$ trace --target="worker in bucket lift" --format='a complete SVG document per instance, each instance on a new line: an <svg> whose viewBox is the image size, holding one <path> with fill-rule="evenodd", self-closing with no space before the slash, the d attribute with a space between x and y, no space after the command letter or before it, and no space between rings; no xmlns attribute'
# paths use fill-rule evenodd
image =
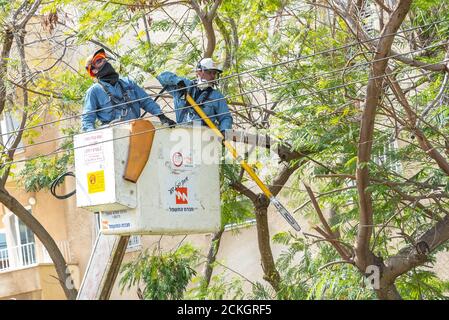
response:
<svg viewBox="0 0 449 320"><path fill-rule="evenodd" d="M99 80L89 88L85 96L83 113L82 118L82 131L89 131L95 129L95 123L97 118L102 125L110 124L113 121L121 121L139 118L141 114L141 108L156 116L160 119L161 123L169 126L173 126L177 123L161 113L160 107L144 90L132 80L127 77L120 77L108 61L109 59L104 49L100 49L87 59L86 69L90 76Z"/></svg>
<svg viewBox="0 0 449 320"><path fill-rule="evenodd" d="M187 107L187 103L185 99L185 90L192 97L210 119L211 121L215 123L224 136L226 130L231 129L233 123L233 119L223 95L216 88L219 75L222 71L211 58L204 58L196 65L196 72L197 78L193 81L185 78L179 77L174 73L167 71L160 74L157 78L161 84L174 98L174 105L176 116L176 120L178 124L188 124L196 122L206 125L192 107ZM178 89L186 88L184 91Z"/></svg>

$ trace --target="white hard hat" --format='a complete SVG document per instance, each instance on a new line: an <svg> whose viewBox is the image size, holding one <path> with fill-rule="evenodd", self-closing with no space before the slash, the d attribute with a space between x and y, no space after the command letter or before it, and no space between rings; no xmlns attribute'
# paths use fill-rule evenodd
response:
<svg viewBox="0 0 449 320"><path fill-rule="evenodd" d="M198 62L197 66L196 71L202 71L213 70L217 72L221 73L222 71L214 61L210 58L204 58Z"/></svg>

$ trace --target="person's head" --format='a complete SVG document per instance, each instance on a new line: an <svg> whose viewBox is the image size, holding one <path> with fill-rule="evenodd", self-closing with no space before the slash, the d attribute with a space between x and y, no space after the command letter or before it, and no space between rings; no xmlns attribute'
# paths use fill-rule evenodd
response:
<svg viewBox="0 0 449 320"><path fill-rule="evenodd" d="M210 58L204 58L198 62L196 69L197 75L197 77L203 80L208 81L212 81L217 79L219 74L223 71L217 66L217 64Z"/></svg>
<svg viewBox="0 0 449 320"><path fill-rule="evenodd" d="M99 49L87 59L86 64L86 69L90 76L93 77L97 77L98 73L103 67L107 62L106 58L108 58L104 49Z"/></svg>

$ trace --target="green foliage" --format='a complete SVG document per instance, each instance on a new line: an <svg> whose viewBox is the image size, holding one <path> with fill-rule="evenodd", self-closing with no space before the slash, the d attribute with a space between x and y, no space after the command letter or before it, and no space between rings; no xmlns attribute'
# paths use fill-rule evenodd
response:
<svg viewBox="0 0 449 320"><path fill-rule="evenodd" d="M230 279L223 273L219 274L216 274L212 276L210 283L206 288L202 277L197 277L192 280L192 288L187 291L185 298L187 299L210 300L238 300L245 299L247 295L244 290L244 281L240 278L234 277Z"/></svg>
<svg viewBox="0 0 449 320"><path fill-rule="evenodd" d="M41 157L25 162L25 166L18 174L18 183L23 186L27 192L37 192L41 190L49 190L52 183L57 177L63 173L67 172L68 168L74 165L73 143L71 137L61 144L61 149L66 151L51 157ZM72 129L62 131L72 136L74 134L74 130ZM58 183L61 184L63 180Z"/></svg>
<svg viewBox="0 0 449 320"><path fill-rule="evenodd" d="M327 16L322 9L308 8L300 1L262 0L253 1L225 0L218 10L221 26L216 29L217 44L214 58L229 58L224 76L263 66L275 65L249 74L222 80L221 85L239 113L236 123L252 116L252 125L277 138L289 142L296 151L307 151L309 158L289 181L290 185L281 193L291 205L303 206L298 213L313 223L320 223L311 204L303 205L308 199L302 189L301 180L309 181L319 198L320 206L334 209L335 213L330 221L332 230L339 233L341 241L351 246L356 242L359 219L358 192L353 178L357 169L368 168L371 180L366 190L372 199L374 231L370 245L373 252L384 260L393 255L432 226L447 213L448 176L421 149L407 126L399 123L408 117L386 83L377 111L371 161L359 163L357 158L361 118L373 52L361 46L348 46L344 49L330 50L354 42L355 37L341 17ZM222 274L214 276L208 288L201 287L202 279L193 270L200 256L196 249L185 245L173 252L147 251L123 268L122 289L143 284L145 299L178 299L186 297L203 299L240 298L270 299L375 299L373 291L364 287L360 271L350 264L329 264L341 259L329 243L298 238L286 231L273 235L273 242L285 247L276 262L281 276L281 290L277 293L265 283L252 283L249 296L243 279L228 279ZM43 4L40 14L62 13L66 7L79 13L72 27L65 30L82 52L93 46L91 42L103 44L117 54L113 64L122 75L129 75L141 83L165 69L190 77L205 45L204 29L198 16L183 3L184 14L171 16L171 10L162 10L163 3L151 2L154 7L136 7L140 2L129 0L115 2L57 0ZM77 63L67 62L67 68L60 66L30 81L30 88L43 92L45 96L31 94L28 125L35 126L43 122L46 115L58 117L80 113L83 95L92 82L83 69L83 56ZM235 181L248 182L237 164L222 164L221 172L222 225L242 222L254 216L251 202L233 189L231 185ZM390 61L389 66L400 72L398 79L413 110L419 114L436 99L443 82L443 74L434 73L411 82L400 80L417 73L398 61ZM17 176L27 191L37 191L48 188L53 179L73 164L72 154L66 153L50 158L41 158L27 162ZM398 278L395 283L405 299L446 299L448 284L430 271L418 268ZM430 110L426 121L418 125L432 144L443 156L447 156L447 137L449 133L449 111L447 99L442 99ZM449 37L449 23L438 23L395 38L395 48L404 52L436 44ZM449 0L415 0L403 27L424 25L448 18ZM446 54L445 46L437 46L414 54L413 59L426 63L442 62ZM0 19L6 21L12 9L19 8L21 1L0 1ZM257 164L253 166L268 182L279 166L264 166L263 171ZM7 62L11 73L20 72L19 58L12 56ZM24 140L31 143L39 136L38 129L24 132ZM431 193L444 194L437 200L425 197ZM270 109L271 116L264 121L263 108ZM209 10L212 2L201 1L200 5ZM325 174L342 175L334 178L317 178ZM22 107L14 101L12 109L16 112ZM401 141L399 148L390 146L392 141ZM254 107L250 112L239 104ZM186 292L189 282L195 286ZM280 63L291 59L295 60L287 64Z"/></svg>
<svg viewBox="0 0 449 320"><path fill-rule="evenodd" d="M182 299L188 284L196 274L195 267L199 259L199 251L190 245L186 244L181 246L173 252L161 252L156 248L150 253L148 249L140 253L134 261L124 264L121 269L122 276L120 280L121 293L125 288L129 290L131 287L143 285L143 298L147 300L162 300L171 299L173 300Z"/></svg>
<svg viewBox="0 0 449 320"><path fill-rule="evenodd" d="M449 281L445 281L439 278L434 272L427 270L423 270L423 268L419 268L411 271L405 275L401 276L396 282L399 291L404 299L413 300L449 300Z"/></svg>

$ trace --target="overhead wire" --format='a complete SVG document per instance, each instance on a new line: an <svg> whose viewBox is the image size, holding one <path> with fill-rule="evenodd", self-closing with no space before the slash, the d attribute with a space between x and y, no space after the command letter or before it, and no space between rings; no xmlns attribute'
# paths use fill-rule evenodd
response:
<svg viewBox="0 0 449 320"><path fill-rule="evenodd" d="M222 77L220 80L224 80L242 75L259 71L295 62L316 56L330 53L362 44L367 43L378 40L395 35L408 32L414 30L439 24L444 22L449 21L449 19L441 19L434 22L413 27L407 29L399 30L393 33L388 34L372 38L363 40L359 40L340 47L329 49L321 51L308 55L300 56L296 58L281 62L247 70L238 73L234 73L230 75ZM42 73L42 71L35 71L33 77L37 74ZM214 83L214 80L206 82ZM180 89L176 89L171 92L175 92ZM195 87L193 86L187 86L186 88Z"/></svg>
<svg viewBox="0 0 449 320"><path fill-rule="evenodd" d="M425 24L413 27L377 37L371 38L369 39L356 41L346 45L335 48L325 50L314 53L308 55L300 56L296 58L281 62L247 70L238 73L234 73L230 75L220 78L220 82L221 81L240 76L246 74L255 72L267 69L272 68L310 58L320 55L327 54L354 46L378 40L387 37L415 30L420 28L427 27L441 23L449 20L449 19L443 19L427 24ZM136 99L131 102L136 102L147 99L152 97L151 93L149 96L144 98ZM81 115L77 115L72 117L68 117L65 119L59 119L62 121L76 117ZM168 92L173 93L184 89L175 89ZM186 89L197 86L195 85L185 86L185 90ZM210 81L205 81L205 83L213 83L217 80L212 80ZM427 49L425 46L424 48L415 50L417 51L415 52ZM45 124L42 124L35 127L39 127ZM34 76L40 72L35 72ZM50 125L55 122L49 122Z"/></svg>
<svg viewBox="0 0 449 320"><path fill-rule="evenodd" d="M355 81L339 85L310 92L300 94L293 97L297 98L302 97L323 92L342 88L351 85L355 84L359 84L362 82L358 80ZM13 148L8 149L8 151L14 151L31 147L48 143L72 137L74 135L67 135L59 137L38 142L24 146L20 146ZM363 81L368 81L372 79L375 79L398 74L407 71L413 70L417 67L412 67L407 70L400 70L387 74L376 77L366 79ZM449 61L449 60L444 60L438 62L421 66L424 67L433 65ZM421 74L413 77L408 77L400 81L403 81L423 76L425 75ZM220 101L226 98L218 98L220 99L208 100L207 103L211 102ZM191 106L187 106L177 109L179 110L187 109ZM164 112L167 113L175 112L175 110ZM231 111L230 109L229 113L235 113L238 111ZM278 102L282 102L285 98L278 100ZM134 118L130 120L125 120L128 122L135 120ZM265 90L266 88L261 89L256 90L258 91ZM197 105L202 105L207 102L204 102ZM150 115L149 117L156 116L154 115ZM238 95L248 93L245 92ZM258 104L253 107L259 106ZM125 123L123 121L119 123ZM298 79L300 80L304 78Z"/></svg>
<svg viewBox="0 0 449 320"><path fill-rule="evenodd" d="M400 53L390 56L365 62L342 68L322 73L288 81L278 83L268 87L264 87L232 95L228 95L217 99L206 101L209 103L223 100L235 97L275 88L284 85L292 84L298 82L316 78L331 74L349 70L356 69L359 67L369 65L376 62L381 61L422 51L423 50L440 46L447 44L447 42L442 42L431 45L418 49L410 51L404 53ZM50 121L29 127L4 133L0 133L0 137L5 135L9 135L30 130L37 128L41 128L45 126L91 114L97 113L97 110L77 114L67 117ZM121 106L145 100L151 97L157 97L158 95L149 94L148 97L139 98L107 107L101 109L101 111L106 111ZM169 110L153 116L158 116L162 114L172 113L176 110ZM182 89L176 89L174 90L167 91L167 93L177 92ZM193 86L187 86L185 88L195 87ZM200 106L204 104L200 102ZM426 66L420 66L421 68ZM181 108L177 110L183 110Z"/></svg>
<svg viewBox="0 0 449 320"><path fill-rule="evenodd" d="M60 153L74 150L80 148L91 146L98 144L99 143L94 143L86 145L70 148L60 148L44 155L40 155L30 158L11 161L3 163L0 167L5 167L5 166L23 162L30 161L40 158L49 156ZM119 139L127 138L131 136L142 134L149 132L161 130L165 129L169 129L171 127L165 126L166 127L161 127L132 134L121 137L111 139L100 142L100 143L104 143L112 141ZM243 110L257 108L263 105L267 105L275 102L273 101L264 104L249 106L242 108ZM365 80L372 80L390 76L396 73L392 73L370 78ZM433 72L429 71L429 72L412 77L408 77L403 80L407 80L415 78L424 76ZM118 125L122 125L134 121L135 119L114 123L113 126ZM68 135L63 137L53 139L45 142L47 143L66 138L72 137L74 135ZM177 126L185 124L190 124L196 120L178 123ZM235 112L230 110L229 112L226 112L215 115L216 116ZM89 132L98 131L104 129L106 127L101 127ZM402 81L400 80L396 80L397 82ZM360 83L359 81L354 83ZM327 89L323 89L322 91ZM144 117L149 118L150 117Z"/></svg>

